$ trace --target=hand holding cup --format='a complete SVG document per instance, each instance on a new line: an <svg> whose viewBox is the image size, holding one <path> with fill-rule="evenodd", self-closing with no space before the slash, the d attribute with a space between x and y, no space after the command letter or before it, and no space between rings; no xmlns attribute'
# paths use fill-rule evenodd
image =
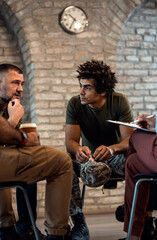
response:
<svg viewBox="0 0 157 240"><path fill-rule="evenodd" d="M20 130L28 134L28 143L27 141L26 146L35 146L40 145L40 138L38 133L37 132L37 125L34 123L24 123L20 125ZM37 136L36 137L32 134L29 133L33 133ZM37 141L38 138L38 143Z"/></svg>

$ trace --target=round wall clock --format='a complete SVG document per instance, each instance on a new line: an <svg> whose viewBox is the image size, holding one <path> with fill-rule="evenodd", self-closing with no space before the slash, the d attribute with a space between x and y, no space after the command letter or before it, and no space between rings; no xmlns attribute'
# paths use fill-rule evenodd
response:
<svg viewBox="0 0 157 240"><path fill-rule="evenodd" d="M67 32L73 34L75 34L83 32L88 25L88 20L87 15L84 10L79 7L74 6L70 6L62 10L59 16L59 22L62 28Z"/></svg>

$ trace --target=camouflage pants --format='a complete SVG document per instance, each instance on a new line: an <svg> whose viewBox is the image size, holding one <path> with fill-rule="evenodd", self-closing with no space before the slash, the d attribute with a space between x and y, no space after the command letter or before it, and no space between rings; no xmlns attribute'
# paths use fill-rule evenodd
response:
<svg viewBox="0 0 157 240"><path fill-rule="evenodd" d="M81 193L79 184L80 170L80 166L81 164L77 161L75 160L74 156L71 156L71 157L73 161L73 170L74 168L73 175L73 179L72 196L71 202L70 204L69 215L72 216L82 212L82 204ZM113 174L117 174L123 176L124 176L125 166L125 155L123 154L118 154L120 155L116 155L110 158L107 162L111 169Z"/></svg>

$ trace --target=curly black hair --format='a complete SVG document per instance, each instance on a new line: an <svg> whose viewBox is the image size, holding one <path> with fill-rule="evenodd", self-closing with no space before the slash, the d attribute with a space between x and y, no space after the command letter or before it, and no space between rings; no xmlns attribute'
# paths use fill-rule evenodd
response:
<svg viewBox="0 0 157 240"><path fill-rule="evenodd" d="M112 73L110 66L109 66L101 61L93 60L92 58L92 60L78 66L77 72L78 72L77 78L80 80L81 79L94 79L95 81L95 89L97 93L103 93L105 90L107 95L113 94L111 93L114 92L115 85L117 82L117 80L113 71Z"/></svg>

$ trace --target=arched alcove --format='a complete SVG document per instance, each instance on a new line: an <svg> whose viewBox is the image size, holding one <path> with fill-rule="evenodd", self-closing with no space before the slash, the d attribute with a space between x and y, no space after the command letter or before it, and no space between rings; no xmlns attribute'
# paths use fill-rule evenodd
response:
<svg viewBox="0 0 157 240"><path fill-rule="evenodd" d="M147 2L149 0L117 0L113 0L111 1L103 1L101 2L100 17L100 26L102 38L102 42L105 62L109 63L112 68L112 69L116 69L116 63L117 55L116 57L117 45L121 34L121 30L122 28L124 23L132 11L143 2Z"/></svg>
<svg viewBox="0 0 157 240"><path fill-rule="evenodd" d="M117 89L122 92L126 94L132 106L135 117L141 113L146 113L150 114L155 111L156 111L157 107L155 103L157 100L156 96L157 88L156 78L157 74L157 29L157 8L155 0L151 0L141 4L132 11L125 22L121 30L120 40L118 41L117 54L117 70L119 77L119 84L117 85Z"/></svg>
<svg viewBox="0 0 157 240"><path fill-rule="evenodd" d="M26 37L22 27L19 20L18 19L12 11L10 7L7 5L5 1L0 0L0 18L5 27L7 28L8 32L11 36L11 40L10 45L12 44L16 45L15 48L17 49L19 58L21 58L21 62L18 62L17 65L21 67L24 71L25 77L25 85L23 95L21 99L21 102L24 107L25 111L25 116L24 114L23 120L29 122L29 121L33 121L35 118L35 116L33 92L32 81L33 83L33 64L30 60L29 48L28 46ZM4 60L6 62L13 63L11 64L16 64L16 58L12 57L13 58L8 58ZM1 60L3 61L3 58Z"/></svg>

